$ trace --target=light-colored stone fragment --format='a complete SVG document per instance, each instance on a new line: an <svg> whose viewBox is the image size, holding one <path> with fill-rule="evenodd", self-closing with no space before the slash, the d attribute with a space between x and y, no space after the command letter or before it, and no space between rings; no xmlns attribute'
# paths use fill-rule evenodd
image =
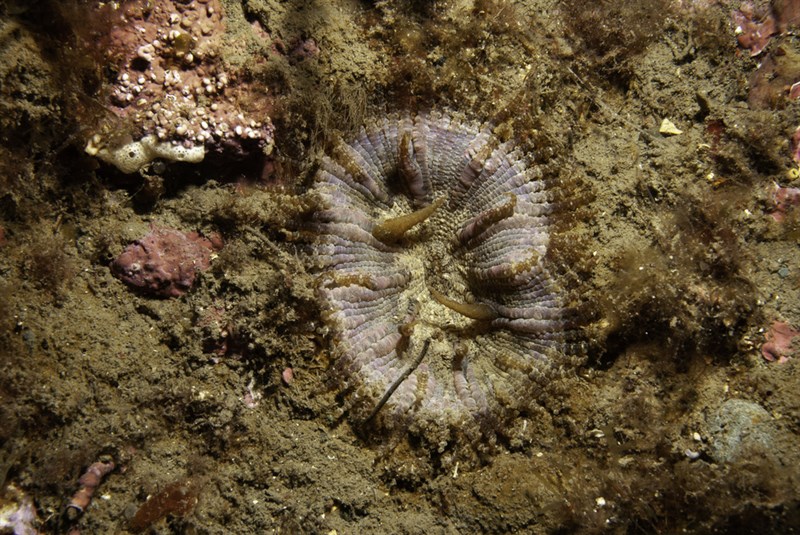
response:
<svg viewBox="0 0 800 535"><path fill-rule="evenodd" d="M660 126L659 131L662 135L667 136L681 135L683 131L677 128L673 122L666 118L664 118Z"/></svg>

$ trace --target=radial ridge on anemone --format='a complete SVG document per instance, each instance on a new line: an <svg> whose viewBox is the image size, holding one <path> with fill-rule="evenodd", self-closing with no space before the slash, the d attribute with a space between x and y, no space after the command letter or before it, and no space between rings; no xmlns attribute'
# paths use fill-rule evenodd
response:
<svg viewBox="0 0 800 535"><path fill-rule="evenodd" d="M350 143L340 143L330 156L323 157L312 186L320 200L320 209L312 216L313 256L319 274L318 295L330 334L334 377L348 402L351 417L358 425L368 422L389 427L401 425L442 446L461 435L493 441L508 422L529 411L548 382L575 361L572 348L575 333L564 295L547 261L554 206L552 190L540 172L512 142L502 142L488 125L477 124L448 113L388 116L363 128Z"/></svg>

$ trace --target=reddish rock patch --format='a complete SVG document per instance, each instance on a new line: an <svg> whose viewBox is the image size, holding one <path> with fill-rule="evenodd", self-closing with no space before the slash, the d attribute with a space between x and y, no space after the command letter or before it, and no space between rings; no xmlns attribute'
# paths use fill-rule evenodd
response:
<svg viewBox="0 0 800 535"><path fill-rule="evenodd" d="M767 361L772 362L776 361L780 363L786 362L793 352L792 345L795 338L800 337L800 332L792 328L788 323L782 322L774 322L770 328L766 336L766 341L762 346L761 351L763 356Z"/></svg>
<svg viewBox="0 0 800 535"><path fill-rule="evenodd" d="M220 237L207 238L195 232L186 232L170 229L154 229L144 237L131 243L111 265L112 274L127 284L148 294L163 297L176 297L182 295L191 288L198 272L209 268L212 252L221 248L222 244Z"/></svg>
<svg viewBox="0 0 800 535"><path fill-rule="evenodd" d="M773 189L770 196L770 201L773 207L770 216L777 222L782 224L788 212L798 205L800 205L800 188L788 187L782 187L776 184Z"/></svg>

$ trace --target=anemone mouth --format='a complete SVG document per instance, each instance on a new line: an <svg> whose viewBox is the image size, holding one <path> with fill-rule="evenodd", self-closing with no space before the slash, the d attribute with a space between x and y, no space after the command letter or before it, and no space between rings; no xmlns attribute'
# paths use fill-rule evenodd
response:
<svg viewBox="0 0 800 535"><path fill-rule="evenodd" d="M545 259L549 241L550 195L538 169L528 165L522 154L509 143L500 143L488 127L469 123L449 115L433 113L414 117L391 117L362 130L353 142L338 146L332 158L324 158L314 182L323 204L313 218L312 229L317 236L313 252L320 270L319 295L332 336L334 372L355 405L364 405L360 414L390 424L399 420L416 422L418 428L462 428L476 425L488 434L486 422L498 422L525 409L555 369L562 367L568 339L567 314L561 293L548 270Z"/></svg>

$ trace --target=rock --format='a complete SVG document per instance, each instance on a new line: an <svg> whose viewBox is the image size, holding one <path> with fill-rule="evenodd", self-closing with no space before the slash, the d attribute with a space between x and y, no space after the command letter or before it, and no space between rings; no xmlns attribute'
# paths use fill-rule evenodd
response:
<svg viewBox="0 0 800 535"><path fill-rule="evenodd" d="M770 362L784 363L793 355L793 341L800 336L800 331L795 330L788 323L776 321L771 325L770 329L766 335L766 342L762 345L761 350L764 359Z"/></svg>
<svg viewBox="0 0 800 535"><path fill-rule="evenodd" d="M677 128L675 124L671 121L665 117L662 122L659 128L660 133L665 136L670 136L679 135L683 133L683 131Z"/></svg>
<svg viewBox="0 0 800 535"><path fill-rule="evenodd" d="M182 295L191 288L197 273L209 268L212 252L222 247L219 237L207 238L195 232L186 233L178 230L154 228L144 237L131 243L110 266L113 275L127 284L148 294L163 297L176 297Z"/></svg>
<svg viewBox="0 0 800 535"><path fill-rule="evenodd" d="M131 2L115 9L101 4L88 14L91 20L108 18L107 34L97 50L86 51L106 57L109 71L118 74L104 87L102 104L109 113L109 119L85 127L90 136L84 150L127 174L134 173L155 159L196 164L211 154L228 158L261 157L272 150L274 129L269 116L273 104L263 85L224 59L227 19L220 0L189 2L182 0L153 0L146 2ZM313 55L316 45L311 41L298 50L298 54ZM103 15L110 10L115 16Z"/></svg>
<svg viewBox="0 0 800 535"><path fill-rule="evenodd" d="M709 430L711 438L710 453L714 460L721 463L729 463L741 460L745 457L757 455L761 457L771 456L774 449L774 444L776 429L773 419L769 412L756 403L740 399L730 399L722 404L717 411L709 416Z"/></svg>

